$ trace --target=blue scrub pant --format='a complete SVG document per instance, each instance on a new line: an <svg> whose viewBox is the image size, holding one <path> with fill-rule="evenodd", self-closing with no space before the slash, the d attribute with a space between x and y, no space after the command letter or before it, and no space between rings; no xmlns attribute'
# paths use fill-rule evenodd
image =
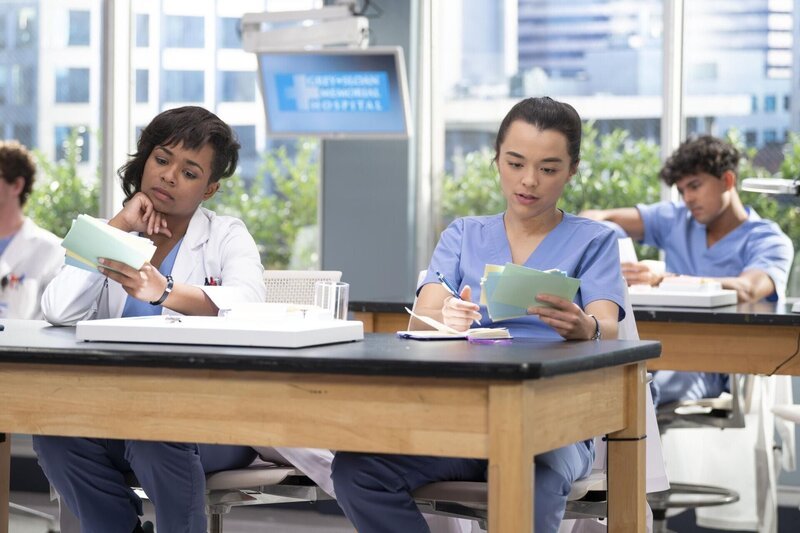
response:
<svg viewBox="0 0 800 533"><path fill-rule="evenodd" d="M396 455L374 455L336 452L332 467L332 477L338 503L359 533L426 533L430 531L411 495L414 490L426 484L438 481L486 481L486 460ZM562 520L572 483L590 473L594 457L593 441L585 441L535 456L535 533L556 533Z"/></svg>
<svg viewBox="0 0 800 533"><path fill-rule="evenodd" d="M125 473L133 471L144 490L155 506L157 527L161 531L171 533L204 533L208 530L205 509L205 473L246 466L257 456L252 448L239 446L222 446L142 441L35 436L32 442L42 469L67 506L80 520L82 533L132 533L138 522L138 516L142 514L142 501L125 482Z"/></svg>
<svg viewBox="0 0 800 533"><path fill-rule="evenodd" d="M686 400L695 400L703 398L716 398L724 392L729 392L729 374L698 372L680 372L664 370L654 372L651 384L651 390L655 406L672 402Z"/></svg>

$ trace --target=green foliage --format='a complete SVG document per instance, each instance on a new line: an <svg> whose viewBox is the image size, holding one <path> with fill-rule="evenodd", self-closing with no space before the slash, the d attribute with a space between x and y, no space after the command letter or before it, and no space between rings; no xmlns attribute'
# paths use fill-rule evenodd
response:
<svg viewBox="0 0 800 533"><path fill-rule="evenodd" d="M38 168L33 190L25 206L26 213L40 226L61 237L65 236L77 214L89 214L96 217L99 212L99 180L96 174L90 179L83 178L77 174L77 166L81 158L82 147L78 130L74 129L70 134L64 146L65 158L56 162L49 161L39 150L33 152Z"/></svg>
<svg viewBox="0 0 800 533"><path fill-rule="evenodd" d="M296 155L291 159L284 147L265 155L256 177L248 187L238 174L222 181L220 189L212 199L206 202L206 206L220 214L234 216L243 220L258 245L262 259L267 269L302 268L314 268L318 262L315 238L303 239L309 232L316 234L319 181L318 142L305 139L298 142ZM272 178L273 191L269 192L265 185ZM298 235L305 246L297 247Z"/></svg>

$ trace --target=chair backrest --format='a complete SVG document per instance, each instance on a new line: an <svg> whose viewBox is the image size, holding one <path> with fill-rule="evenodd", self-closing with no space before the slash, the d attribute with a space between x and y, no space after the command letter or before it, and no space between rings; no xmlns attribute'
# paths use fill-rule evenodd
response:
<svg viewBox="0 0 800 533"><path fill-rule="evenodd" d="M300 305L313 305L315 283L319 281L332 281L337 282L341 280L342 271L311 271L289 270L264 270L264 280L266 288L266 303L288 303Z"/></svg>

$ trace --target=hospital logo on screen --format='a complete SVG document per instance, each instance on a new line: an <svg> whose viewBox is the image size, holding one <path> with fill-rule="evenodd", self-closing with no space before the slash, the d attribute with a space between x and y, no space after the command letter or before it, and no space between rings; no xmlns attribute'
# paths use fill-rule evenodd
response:
<svg viewBox="0 0 800 533"><path fill-rule="evenodd" d="M356 71L351 72L288 74L277 74L275 78L277 87L279 107L281 111L312 112L366 112L371 113L389 111L390 105L389 82L387 72Z"/></svg>

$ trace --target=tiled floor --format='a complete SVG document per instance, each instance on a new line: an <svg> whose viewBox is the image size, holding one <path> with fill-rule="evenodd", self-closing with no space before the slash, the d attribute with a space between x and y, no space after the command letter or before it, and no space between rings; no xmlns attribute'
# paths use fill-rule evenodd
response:
<svg viewBox="0 0 800 533"><path fill-rule="evenodd" d="M289 531L293 533L353 533L354 529L342 515L322 514L311 509L305 510L279 509L273 506L254 507L234 509L223 521L224 533L281 533ZM37 517L25 516L12 510L9 533L48 533L55 524ZM57 506L49 500L45 493L24 493L14 492L11 496L12 502L55 516L57 512ZM152 506L146 501L144 520L154 520Z"/></svg>

